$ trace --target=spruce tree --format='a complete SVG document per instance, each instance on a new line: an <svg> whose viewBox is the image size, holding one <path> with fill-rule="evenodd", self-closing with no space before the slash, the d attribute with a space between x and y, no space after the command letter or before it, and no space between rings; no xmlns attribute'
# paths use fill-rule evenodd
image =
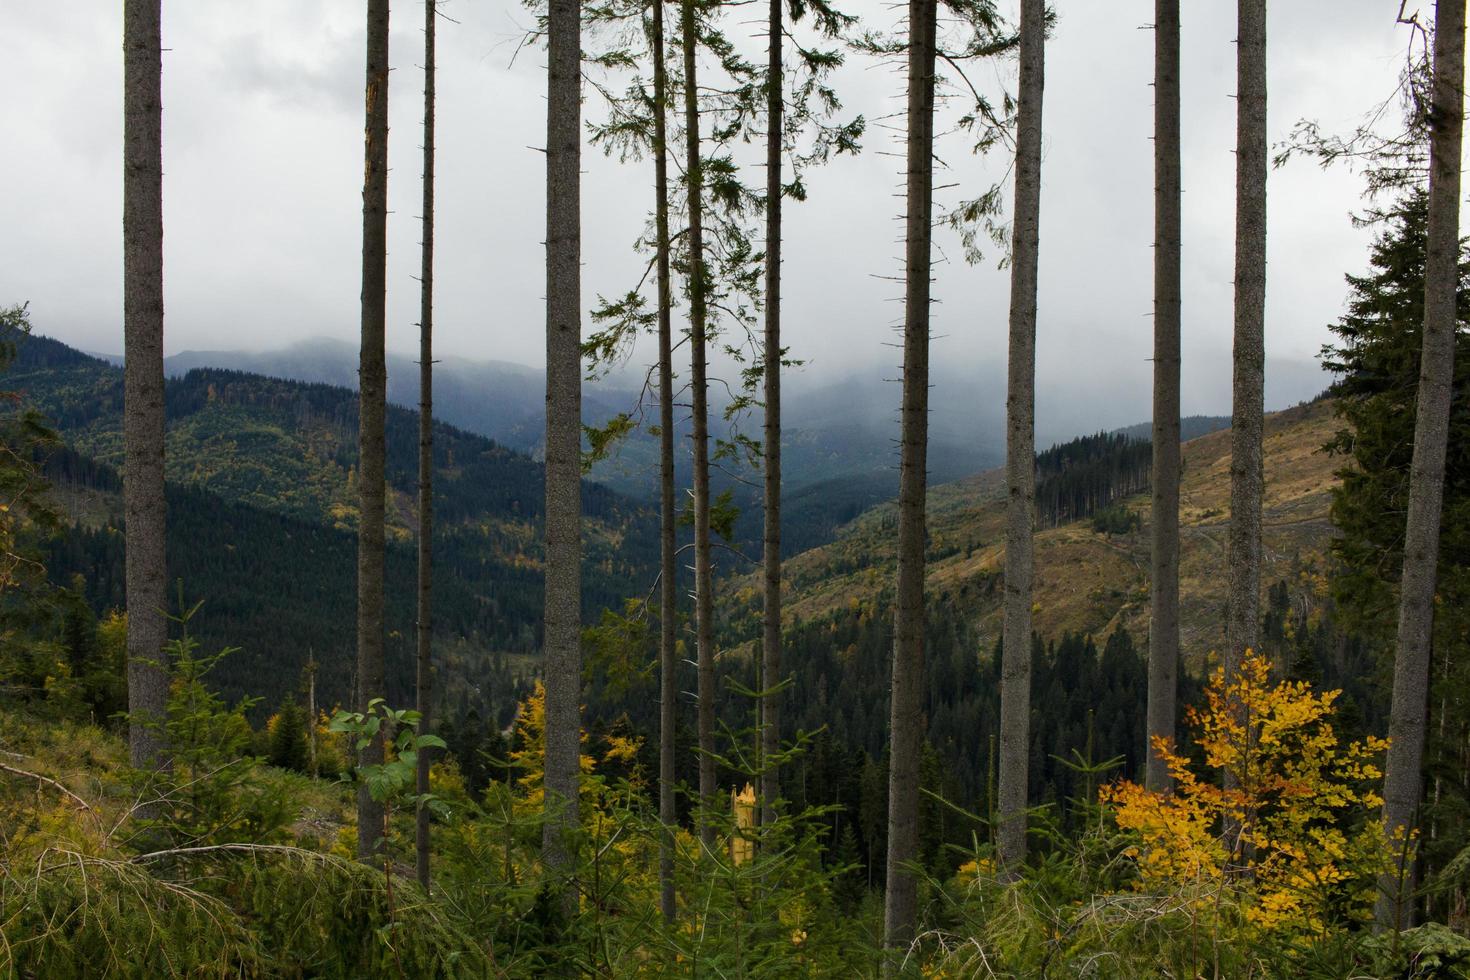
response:
<svg viewBox="0 0 1470 980"><path fill-rule="evenodd" d="M891 691L889 797L884 924L884 945L892 950L905 947L913 940L917 911L917 880L908 865L918 857L919 765L923 742L924 603L931 248L937 0L909 0L908 25L905 272L898 557Z"/></svg>
<svg viewBox="0 0 1470 980"><path fill-rule="evenodd" d="M1176 731L1179 654L1179 502L1181 470L1180 427L1181 233L1179 0L1155 0L1154 35L1155 66L1154 155L1155 191L1154 319L1150 613L1147 735L1149 740L1146 787L1161 792L1172 783L1167 765L1151 747L1154 736L1173 740Z"/></svg>
<svg viewBox="0 0 1470 980"><path fill-rule="evenodd" d="M1044 85L1045 0L1022 0L1020 27L1020 68L1017 136L1014 228L1012 240L1007 411L1007 499L999 799L998 858L1006 872L1014 874L1025 860L1030 744L1029 737L1035 504L1034 404L1035 400L1035 348L1040 207L1042 105Z"/></svg>
<svg viewBox="0 0 1470 980"><path fill-rule="evenodd" d="M139 769L162 766L167 747L161 736L168 692L166 598L165 405L163 353L163 238L161 121L161 0L126 0L124 7L124 167L123 193L125 374L124 381L124 437L125 577L128 618L127 665L130 761Z"/></svg>
<svg viewBox="0 0 1470 980"><path fill-rule="evenodd" d="M544 861L554 873L567 874L572 862L567 840L578 825L582 681L581 632L581 373L580 266L581 8L579 0L550 0L548 15L546 281L545 615L543 668L546 688ZM576 888L558 882L564 912L576 908Z"/></svg>
<svg viewBox="0 0 1470 980"><path fill-rule="evenodd" d="M677 541L675 489L674 405L671 255L669 201L667 112L669 102L663 0L653 0L650 21L653 85L653 151L655 166L655 257L658 295L657 304L660 473L660 632L659 812L664 834L660 842L660 909L665 923L672 923L677 912L674 872L674 836L677 819L677 779L676 756L678 673L677 642Z"/></svg>
<svg viewBox="0 0 1470 980"><path fill-rule="evenodd" d="M773 762L780 745L780 688L782 675L781 582L781 347L782 159L785 139L782 41L785 30L782 6L787 0L768 0L768 64L765 82L767 99L765 307L763 379L764 389L764 415L763 550L762 565L763 615L760 712L761 822L768 825L775 819L775 805L780 795L778 769Z"/></svg>
<svg viewBox="0 0 1470 980"><path fill-rule="evenodd" d="M697 721L700 807L708 814L720 804L716 786L714 731L716 722L715 659L707 359L708 337L708 272L704 244L704 179L699 120L697 0L680 0L685 136L685 172L687 203L687 256L690 329L695 577L695 611L697 674ZM714 826L708 815L700 820L700 836L706 847L714 844Z"/></svg>
<svg viewBox="0 0 1470 980"><path fill-rule="evenodd" d="M385 334L389 19L389 0L367 0L365 168L363 199L361 325L359 380L359 507L357 613L357 710L366 712L370 701L385 696L384 627L386 357ZM375 858L384 832L384 808L362 783L357 794L359 858ZM359 766L380 765L384 758L383 740L378 736L359 753Z"/></svg>
<svg viewBox="0 0 1470 980"><path fill-rule="evenodd" d="M418 482L416 672L417 709L420 713L419 734L432 733L433 685L432 640L433 483L433 358L432 354L434 251L435 51L437 0L425 0L424 51L424 88L420 326L420 388L418 430ZM430 886L430 813L421 805L416 812L415 848L416 878L426 891ZM432 755L426 750L418 757L416 779L417 793L428 794Z"/></svg>
<svg viewBox="0 0 1470 980"><path fill-rule="evenodd" d="M1238 0L1236 195L1232 433L1229 551L1229 596L1224 664L1227 676L1233 676L1246 649L1255 647L1258 637L1262 549L1261 530L1264 491L1264 339L1267 234L1266 221L1267 142L1266 0Z"/></svg>
<svg viewBox="0 0 1470 980"><path fill-rule="evenodd" d="M271 765L297 772L309 772L309 755L306 734L306 715L294 697L288 697L280 706L269 734L267 758Z"/></svg>
<svg viewBox="0 0 1470 980"><path fill-rule="evenodd" d="M1466 13L1465 0L1437 0L1435 21L1430 161L1421 355L1404 545L1388 754L1384 784L1384 824L1391 843L1406 840L1414 827L1421 799L1441 514L1454 377L1460 249L1458 229L1460 207ZM1375 924L1380 929L1401 929L1413 925L1413 879L1405 845L1395 847L1395 867L1381 882Z"/></svg>

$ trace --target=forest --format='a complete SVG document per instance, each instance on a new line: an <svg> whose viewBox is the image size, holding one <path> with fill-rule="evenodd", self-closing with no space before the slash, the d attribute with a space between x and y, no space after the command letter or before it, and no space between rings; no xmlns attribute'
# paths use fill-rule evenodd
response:
<svg viewBox="0 0 1470 980"><path fill-rule="evenodd" d="M1041 215L1049 166L1046 75L1075 3L908 0L890 24L843 0L530 0L516 56L543 58L545 238L515 244L544 254L544 413L523 372L473 375L436 348L436 220L453 221L458 201L438 196L440 42L467 0L348 3L365 44L345 95L363 116L359 295L356 373L322 363L274 372L267 354L233 367L185 352L166 363L164 211L178 102L162 100L168 21L163 0L123 0L121 358L98 357L58 338L46 305L0 296L0 977L845 977L1470 978L1470 249L1461 234L1466 2L1384 3L1381 30L1403 49L1395 86L1343 133L1313 119L1268 128L1267 0L1235 3L1232 188L1189 185L1232 206L1230 309L1229 417L1187 414L1193 295L1183 251L1201 214L1185 207L1183 130L1192 114L1179 0L1152 0L1150 73L1152 189L1150 420L1049 441L1040 365L1053 342ZM865 429L864 391L824 429L789 410L814 326L783 291L783 260L840 158L873 153L874 130L892 131L901 251L884 276L898 291L892 445ZM1331 382L1317 396L1267 412L1278 259L1268 268L1268 189L1285 169L1316 165L1362 182L1354 224L1372 239L1352 266L1319 363ZM950 280L998 260L1005 284L1003 464L984 470L989 435L938 426L934 313ZM642 277L588 303L592 155L636 176L640 216L626 243ZM414 359L390 353L389 229L416 226ZM889 69L898 109L872 119L851 110L839 81L850 63ZM945 162L955 138L1004 176L993 182ZM389 137L422 150L418 179L389 166ZM412 183L419 214L390 208L389 182ZM412 107L416 131L389 130L389 97ZM471 376L515 379L476 405Z"/></svg>

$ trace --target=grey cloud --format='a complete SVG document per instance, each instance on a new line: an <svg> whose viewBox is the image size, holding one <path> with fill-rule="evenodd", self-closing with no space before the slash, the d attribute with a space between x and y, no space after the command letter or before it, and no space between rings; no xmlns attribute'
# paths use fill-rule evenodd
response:
<svg viewBox="0 0 1470 980"><path fill-rule="evenodd" d="M202 1L165 6L168 350L276 346L317 334L351 342L356 330L361 155L361 5L350 0L265 0L247 5ZM1146 413L1151 295L1151 38L1148 0L1064 5L1048 58L1040 306L1041 419L1087 418L1078 405L1127 406L1131 423ZM0 32L16 48L0 67L0 89L27 97L0 101L0 132L21 133L29 151L10 158L0 210L0 301L30 298L39 329L95 351L120 347L120 28L116 3L95 0L56 5L23 0L0 7ZM510 64L516 33L530 18L516 0L455 3L440 36L439 348L447 354L538 364L542 358L542 208L543 54L529 49ZM795 355L810 360L799 385L894 371L893 327L901 255L896 147L891 118L869 130L865 153L810 174L810 201L788 211L785 271L788 333ZM1192 411L1219 413L1227 408L1233 179L1233 4L1188 4L1184 21L1186 398ZM1310 395L1313 356L1343 301L1342 273L1362 266L1367 236L1347 222L1360 188L1356 177L1303 163L1271 174L1268 386L1274 400ZM1281 139L1301 115L1344 129L1394 85L1403 38L1383 0L1354 0L1331 5L1277 3L1271 11L1271 133ZM394 19L390 207L390 343L407 351L417 317L419 4L398 3ZM992 379L1003 358L1008 277L993 266L966 267L952 238L941 237L946 262L936 269L935 356L962 375ZM643 268L631 249L651 197L648 164L620 165L589 149L584 158L585 299L622 290ZM875 121L897 109L902 74L854 56L836 79L848 108ZM948 201L1005 175L1003 159L977 160L953 137L943 148ZM877 0L860 0L851 7L879 24L898 23L902 12ZM1003 402L999 386L980 382L968 391L991 413ZM1015 66L1004 62L975 73L982 85L1004 82ZM736 14L731 29L760 42Z"/></svg>

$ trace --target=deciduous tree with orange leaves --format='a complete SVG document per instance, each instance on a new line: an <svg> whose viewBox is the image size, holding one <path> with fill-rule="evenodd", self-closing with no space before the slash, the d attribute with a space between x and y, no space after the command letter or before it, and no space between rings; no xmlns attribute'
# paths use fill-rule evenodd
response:
<svg viewBox="0 0 1470 980"><path fill-rule="evenodd" d="M1373 908L1377 877L1391 857L1379 827L1382 800L1374 788L1382 776L1378 762L1388 743L1377 736L1342 745L1331 722L1338 691L1315 693L1305 681L1273 681L1267 658L1249 651L1236 675L1228 681L1222 668L1214 673L1203 705L1186 713L1200 754L1197 760L1180 753L1168 738L1154 737L1153 747L1166 762L1176 787L1173 793L1151 791L1126 780L1102 788L1102 801L1113 806L1118 825L1139 838L1127 854L1138 863L1140 889L1186 890L1196 905L1222 907L1216 900L1227 890L1234 891L1248 923L1259 928L1317 934L1346 921L1367 921ZM1234 779L1218 780L1221 770Z"/></svg>

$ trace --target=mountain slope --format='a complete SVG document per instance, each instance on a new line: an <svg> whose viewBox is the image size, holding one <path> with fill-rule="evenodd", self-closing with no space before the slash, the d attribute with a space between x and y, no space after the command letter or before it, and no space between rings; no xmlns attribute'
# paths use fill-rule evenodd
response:
<svg viewBox="0 0 1470 980"><path fill-rule="evenodd" d="M188 600L206 599L200 630L211 640L245 646L220 676L228 691L276 698L294 685L309 655L317 656L326 692L344 698L350 687L355 605L356 395L348 389L203 368L169 380L166 390L171 521L170 574L183 579ZM487 664L539 650L543 479L540 463L485 439L442 424L436 426L436 635L467 658L460 688L477 688L488 678ZM81 524L53 548L52 572L61 583L80 573L95 609L121 604L121 503L115 465L121 464L122 371L43 337L26 341L8 383L50 418L79 457L56 472L58 499ZM586 564L584 597L587 616L646 589L657 555L656 519L647 509L594 483L584 487ZM417 417L394 406L388 414L390 678L404 679L412 632L412 538L416 487Z"/></svg>
<svg viewBox="0 0 1470 980"><path fill-rule="evenodd" d="M1148 630L1149 496L1141 493L1122 502L1142 518L1142 528L1119 536L1101 533L1085 520L1039 531L1036 540L1035 630L1043 637L1057 637L1069 630L1104 636L1120 625L1139 638ZM1337 425L1330 402L1322 401L1272 414L1267 419L1264 586L1296 575L1322 556L1332 532L1328 511L1338 463L1319 451ZM929 497L929 592L931 600L956 604L977 629L985 649L1000 632L1004 523L1004 474L994 471L933 488ZM1223 641L1229 482L1229 432L1223 429L1185 443L1181 505L1182 644L1186 658L1196 665ZM888 503L870 510L840 532L835 542L791 558L786 564L788 596L785 607L793 622L819 620L845 608L873 602L891 588L894 572L895 507ZM728 608L732 620L740 622L759 613L747 578L731 584Z"/></svg>

